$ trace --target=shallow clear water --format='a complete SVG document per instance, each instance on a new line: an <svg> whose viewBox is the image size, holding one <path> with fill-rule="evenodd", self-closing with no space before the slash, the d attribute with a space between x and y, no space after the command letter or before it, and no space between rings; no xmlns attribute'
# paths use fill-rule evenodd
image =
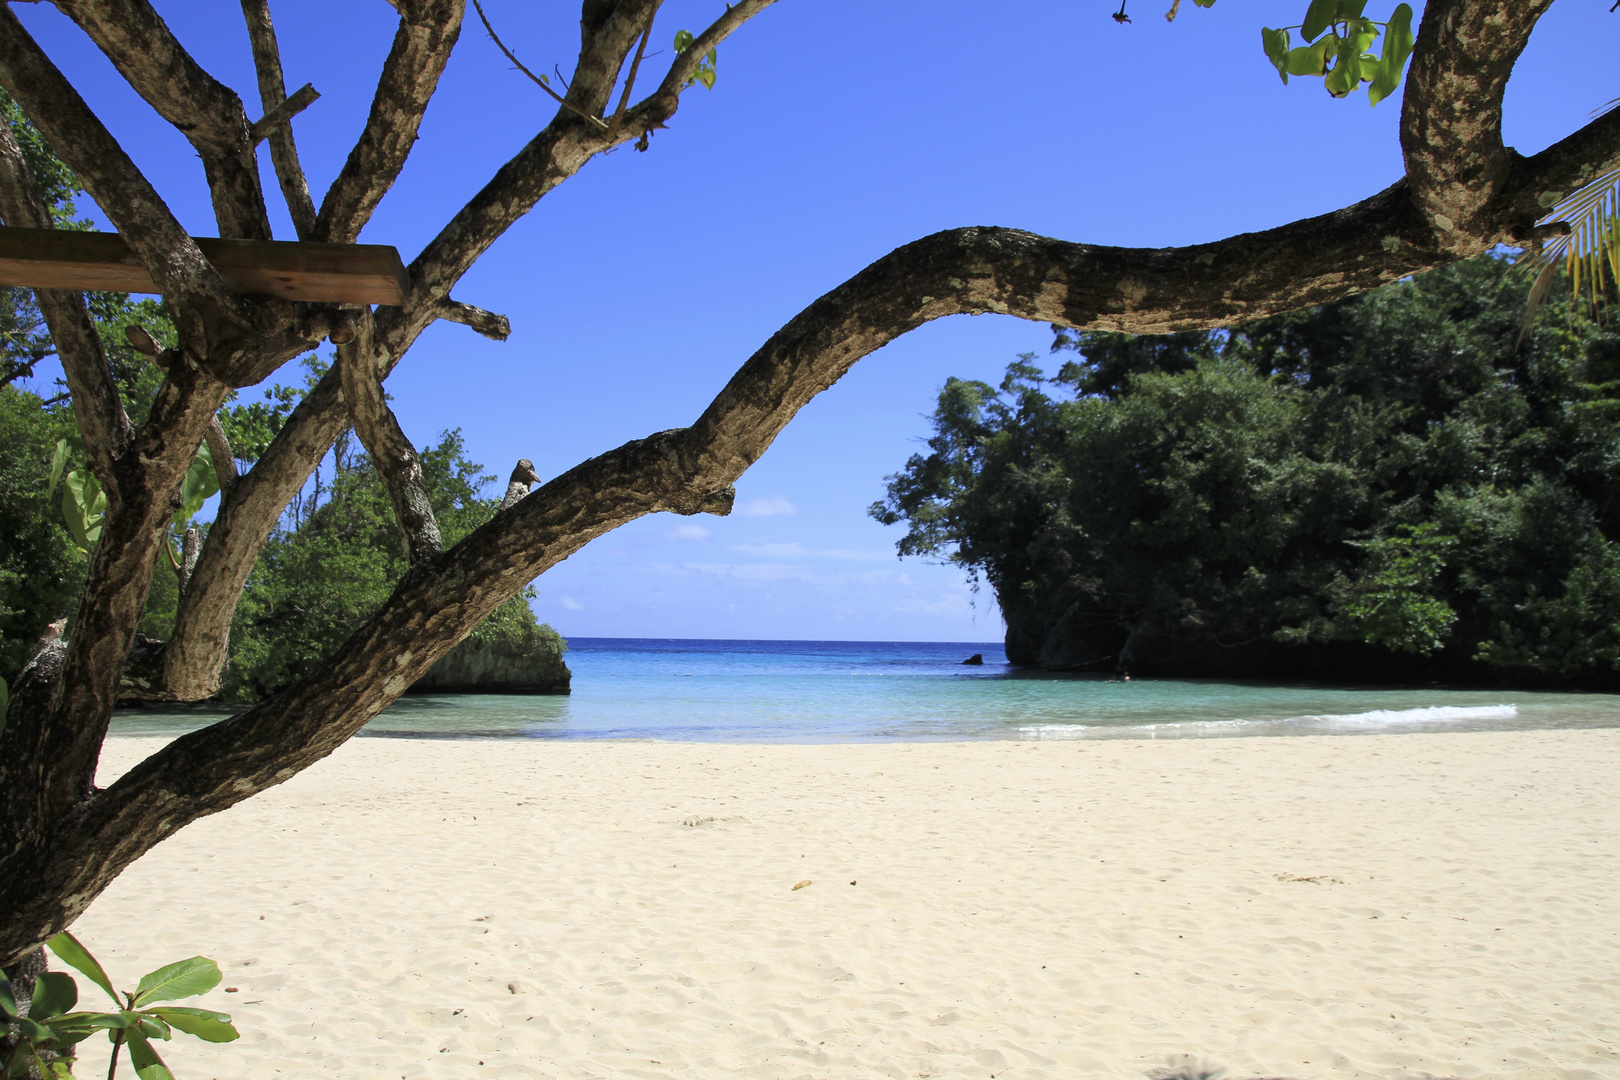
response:
<svg viewBox="0 0 1620 1080"><path fill-rule="evenodd" d="M571 640L567 660L574 674L572 696L467 695L406 697L372 722L363 734L398 737L636 738L760 742L908 741L986 739L1161 738L1620 727L1620 695L1445 689L1375 689L1183 680L1108 681L1105 677L1021 672L1008 667L1001 646L991 643L785 642L582 638ZM114 719L114 735L175 733L206 725L230 713L229 709L201 707L181 710L124 710ZM983 667L961 665L972 653L983 653Z"/></svg>

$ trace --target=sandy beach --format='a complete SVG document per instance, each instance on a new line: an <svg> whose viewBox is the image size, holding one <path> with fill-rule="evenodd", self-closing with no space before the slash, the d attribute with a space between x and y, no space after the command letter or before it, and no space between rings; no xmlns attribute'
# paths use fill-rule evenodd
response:
<svg viewBox="0 0 1620 1080"><path fill-rule="evenodd" d="M1494 1077L1608 1080L1620 1070L1620 730L1138 742L803 745L359 739L285 785L191 826L128 870L73 928L122 984L163 963L199 953L219 960L225 983L198 1002L233 1014L243 1039L218 1047L178 1035L165 1054L179 1080L441 1077L1073 1080L1140 1077L1196 1059L1240 1077ZM108 742L103 784L161 743L127 737ZM91 1040L79 1072L104 1076L107 1043Z"/></svg>

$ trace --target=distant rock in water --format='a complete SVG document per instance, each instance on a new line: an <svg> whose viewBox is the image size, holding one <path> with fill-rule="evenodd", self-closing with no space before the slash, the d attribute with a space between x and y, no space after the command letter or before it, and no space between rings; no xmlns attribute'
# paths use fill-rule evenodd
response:
<svg viewBox="0 0 1620 1080"><path fill-rule="evenodd" d="M982 666L984 663L983 654L974 654L960 663L963 665Z"/></svg>
<svg viewBox="0 0 1620 1080"><path fill-rule="evenodd" d="M570 694L571 673L562 658L567 645L553 632L492 639L468 638L435 664L424 677L411 687L410 693Z"/></svg>

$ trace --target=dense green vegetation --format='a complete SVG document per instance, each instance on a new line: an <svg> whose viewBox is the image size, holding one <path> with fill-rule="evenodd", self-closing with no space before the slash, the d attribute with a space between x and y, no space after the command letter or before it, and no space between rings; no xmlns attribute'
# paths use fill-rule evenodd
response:
<svg viewBox="0 0 1620 1080"><path fill-rule="evenodd" d="M1058 335L1053 351L1072 357L1049 379L1026 355L1010 366L1001 388L952 378L941 392L928 454L914 456L870 512L882 522L908 524L899 552L947 559L990 582L1007 618L1009 656L1030 665L1204 674L1305 675L1351 678L1526 678L1606 682L1620 664L1620 338L1555 300L1521 343L1520 327L1530 276L1484 257L1332 305L1219 332L1136 338L1100 333Z"/></svg>
<svg viewBox="0 0 1620 1080"><path fill-rule="evenodd" d="M241 699L259 698L298 678L331 653L387 598L407 564L386 490L367 457L346 433L333 452L334 472L328 482L318 475L306 498L291 507L282 527L270 538L251 577L233 623L230 667L226 675L225 694ZM501 500L482 498L480 492L493 478L465 458L459 430L444 433L437 445L422 452L421 463L431 502L447 546L457 542L492 516ZM566 646L552 627L537 622L527 601L534 595L531 587L496 610L473 634L474 639L507 641L533 651L561 653Z"/></svg>

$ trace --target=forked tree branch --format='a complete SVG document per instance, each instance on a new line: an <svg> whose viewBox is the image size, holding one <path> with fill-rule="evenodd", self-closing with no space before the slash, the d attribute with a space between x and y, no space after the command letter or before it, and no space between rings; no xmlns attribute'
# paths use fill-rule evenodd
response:
<svg viewBox="0 0 1620 1080"><path fill-rule="evenodd" d="M277 125L268 135L272 162L288 211L300 240L312 240L315 233L316 213L305 175L299 160L291 123ZM241 4L253 53L261 104L267 116L287 100L280 54L267 0L242 0Z"/></svg>
<svg viewBox="0 0 1620 1080"><path fill-rule="evenodd" d="M129 84L165 119L186 136L203 161L221 237L269 240L270 231L251 140L248 118L238 94L214 79L189 55L147 0L57 0L57 6L85 31Z"/></svg>
<svg viewBox="0 0 1620 1080"><path fill-rule="evenodd" d="M401 18L390 53L384 64L365 128L322 203L314 232L314 240L352 244L396 179L416 139L419 126L458 37L464 13L464 0L416 0L399 4Z"/></svg>

